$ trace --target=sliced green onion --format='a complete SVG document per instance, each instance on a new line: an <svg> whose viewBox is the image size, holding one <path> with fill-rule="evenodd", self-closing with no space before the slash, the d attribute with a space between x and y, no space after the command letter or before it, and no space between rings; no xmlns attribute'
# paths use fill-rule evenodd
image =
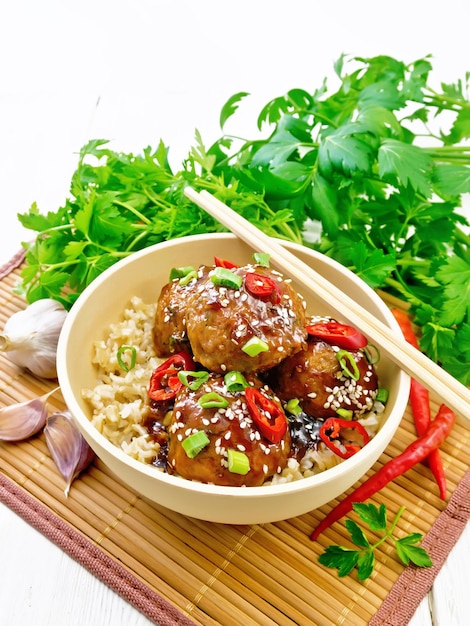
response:
<svg viewBox="0 0 470 626"><path fill-rule="evenodd" d="M375 399L380 402L384 404L386 404L388 400L389 396L389 390L384 388L379 388L377 391L376 397Z"/></svg>
<svg viewBox="0 0 470 626"><path fill-rule="evenodd" d="M269 267L270 259L270 255L267 253L262 253L256 252L252 255L256 263L261 266L268 267Z"/></svg>
<svg viewBox="0 0 470 626"><path fill-rule="evenodd" d="M336 357L344 373L354 380L359 380L360 374L358 367L353 355L349 351L345 350L340 350L336 353Z"/></svg>
<svg viewBox="0 0 470 626"><path fill-rule="evenodd" d="M206 371L190 371L182 370L178 372L178 378L182 384L194 391L198 389L207 381L209 377L209 373Z"/></svg>
<svg viewBox="0 0 470 626"><path fill-rule="evenodd" d="M118 349L116 357L119 365L123 370L127 372L134 368L136 363L137 352L135 347L127 345L123 345ZM126 352L130 352L130 361L129 365L123 358L123 354Z"/></svg>
<svg viewBox="0 0 470 626"><path fill-rule="evenodd" d="M193 272L195 272L195 268L191 266L183 266L181 267L175 267L171 269L169 279L171 281L175 279L179 279L183 278L189 274Z"/></svg>
<svg viewBox="0 0 470 626"><path fill-rule="evenodd" d="M380 360L381 355L379 350L374 344L368 343L368 344L363 350L368 362L371 364L377 364Z"/></svg>
<svg viewBox="0 0 470 626"><path fill-rule="evenodd" d="M248 456L244 453L240 451L232 449L228 449L227 452L228 470L232 473L240 474L241 475L245 475L249 472L250 468L250 464Z"/></svg>
<svg viewBox="0 0 470 626"><path fill-rule="evenodd" d="M343 408L339 408L336 412L338 416L339 416L343 419L351 421L353 418L353 411L348 409Z"/></svg>
<svg viewBox="0 0 470 626"><path fill-rule="evenodd" d="M250 385L246 380L242 373L238 371L230 371L224 376L224 380L227 390L232 392L237 391L242 391Z"/></svg>
<svg viewBox="0 0 470 626"><path fill-rule="evenodd" d="M265 352L269 350L269 345L264 341L257 337L252 337L242 346L241 350L251 357L255 357L262 352Z"/></svg>
<svg viewBox="0 0 470 626"><path fill-rule="evenodd" d="M210 441L207 435L204 431L196 431L183 440L181 444L186 454L189 458L193 458L197 456L210 442Z"/></svg>
<svg viewBox="0 0 470 626"><path fill-rule="evenodd" d="M189 272L184 276L179 279L179 284L183 286L187 285L192 280L197 277L197 272L194 270Z"/></svg>
<svg viewBox="0 0 470 626"><path fill-rule="evenodd" d="M210 392L203 395L199 398L198 403L202 408L226 408L229 404L228 400L219 394L215 392Z"/></svg>
<svg viewBox="0 0 470 626"><path fill-rule="evenodd" d="M303 412L298 399L299 398L292 398L287 402L285 406L285 410L289 413L293 415L298 415Z"/></svg>
<svg viewBox="0 0 470 626"><path fill-rule="evenodd" d="M237 289L241 287L243 280L242 276L239 276L229 269L221 267L216 267L213 272L211 276L211 280L215 285Z"/></svg>

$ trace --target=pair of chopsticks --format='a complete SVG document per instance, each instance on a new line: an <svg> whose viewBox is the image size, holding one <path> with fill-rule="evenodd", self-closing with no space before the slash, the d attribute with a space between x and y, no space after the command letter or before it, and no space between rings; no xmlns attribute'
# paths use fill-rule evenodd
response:
<svg viewBox="0 0 470 626"><path fill-rule="evenodd" d="M185 190L186 196L255 250L264 252L269 254L273 265L314 293L317 298L329 306L342 320L346 320L365 334L369 339L374 344L404 371L417 380L434 393L457 414L470 420L470 390L421 352L409 344L399 335L395 333L382 322L288 250L277 241L264 233L222 202L206 191L197 192L188 186Z"/></svg>

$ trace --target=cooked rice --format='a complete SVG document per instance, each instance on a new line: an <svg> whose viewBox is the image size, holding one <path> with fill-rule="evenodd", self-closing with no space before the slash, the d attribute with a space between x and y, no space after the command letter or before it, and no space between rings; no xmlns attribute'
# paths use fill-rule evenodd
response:
<svg viewBox="0 0 470 626"><path fill-rule="evenodd" d="M133 297L124 312L121 320L109 326L105 338L94 343L92 361L97 370L97 385L92 389L84 389L82 394L92 408L91 422L108 440L121 449L128 455L144 463L150 464L159 452L159 444L154 442L141 422L147 406L147 392L152 372L163 360L155 356L153 341L153 330L156 308L156 304L147 304L141 298ZM323 471L341 462L340 457L322 445L318 450L309 450L300 462L291 458L282 472L265 483L267 484L279 484L291 482ZM133 346L136 350L136 365L128 372L123 371L118 362L117 353L122 346ZM373 411L360 420L372 437L377 431L384 406L376 402ZM126 350L121 357L126 360Z"/></svg>

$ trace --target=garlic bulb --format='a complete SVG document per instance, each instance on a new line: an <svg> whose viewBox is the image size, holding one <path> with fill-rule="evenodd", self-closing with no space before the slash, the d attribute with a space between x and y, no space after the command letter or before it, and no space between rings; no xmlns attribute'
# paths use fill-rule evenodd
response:
<svg viewBox="0 0 470 626"><path fill-rule="evenodd" d="M18 366L26 368L37 376L49 379L57 377L56 362L56 352L59 335L66 317L67 312L62 304L52 299L41 299L32 303L24 310L16 312L8 319L0 336L0 351L5 352L10 360Z"/></svg>

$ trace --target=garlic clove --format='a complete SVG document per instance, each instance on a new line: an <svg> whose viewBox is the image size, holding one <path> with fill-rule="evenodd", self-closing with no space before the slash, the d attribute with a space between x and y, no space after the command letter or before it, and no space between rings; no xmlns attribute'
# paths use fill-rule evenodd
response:
<svg viewBox="0 0 470 626"><path fill-rule="evenodd" d="M7 441L22 441L38 433L45 425L47 417L47 412L46 403L49 396L56 392L60 388L56 388L38 398L7 406L0 409L0 440Z"/></svg>
<svg viewBox="0 0 470 626"><path fill-rule="evenodd" d="M45 298L34 302L25 309L15 313L8 319L0 336L0 351L5 352L10 360L18 366L26 368L37 376L49 379L57 377L56 364L56 355L58 340L67 312L62 304L52 299Z"/></svg>
<svg viewBox="0 0 470 626"><path fill-rule="evenodd" d="M66 481L66 486L64 492L67 497L73 480L85 469L90 465L96 455L81 434L74 421L70 411L66 410L54 413L47 418L44 432L48 448L53 459L60 472Z"/></svg>

